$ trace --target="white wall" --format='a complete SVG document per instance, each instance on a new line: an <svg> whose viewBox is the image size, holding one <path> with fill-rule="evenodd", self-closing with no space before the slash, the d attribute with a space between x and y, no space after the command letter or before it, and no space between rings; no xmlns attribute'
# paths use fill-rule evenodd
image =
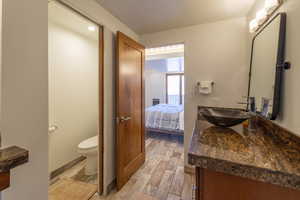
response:
<svg viewBox="0 0 300 200"><path fill-rule="evenodd" d="M139 40L139 36L130 29L93 0L63 0L67 3L76 9L80 10L80 11L99 23L104 26L104 175L103 179L104 183L104 193L106 193L107 186L115 179L115 127L114 129L115 121L115 98L114 94L115 82L115 35L117 30L121 31L136 40Z"/></svg>
<svg viewBox="0 0 300 200"><path fill-rule="evenodd" d="M152 47L175 43L185 43L185 90L186 94L185 99L185 153L187 153L190 140L196 118L198 104L199 105L234 107L238 107L237 102L241 101L241 97L247 94L248 79L247 74L249 66L246 54L247 32L247 27L246 18L239 18L228 20L205 24L151 34L142 35L140 40L148 47ZM214 94L206 96L195 94L195 87L198 80L211 80L215 81Z"/></svg>
<svg viewBox="0 0 300 200"><path fill-rule="evenodd" d="M29 150L29 163L18 167L11 171L11 186L2 193L2 198L6 200L15 200L19 199L28 200L43 200L47 199L48 184L48 60L48 28L47 24L48 18L48 5L47 1L35 0L28 0L24 1L16 0L5 0L3 3L3 13L2 74L2 101L1 124L2 140L3 146L16 145L23 147Z"/></svg>
<svg viewBox="0 0 300 200"><path fill-rule="evenodd" d="M49 125L56 125L60 128L49 135L49 173L79 157L77 145L84 140L97 135L98 133L98 65L99 41L93 37L88 37L56 23L53 23L50 18L49 25L49 115ZM98 30L92 33L98 38ZM57 7L51 8L53 13ZM65 8L64 12L71 12ZM74 15L74 18L81 18L81 17Z"/></svg>
<svg viewBox="0 0 300 200"><path fill-rule="evenodd" d="M300 30L299 22L300 14L300 0L284 0L284 3L281 7L278 12L287 12L287 24L286 47L286 60L291 62L292 66L291 70L285 71L283 87L283 99L281 111L279 118L276 122L280 125L290 130L296 134L300 136L300 128L299 124L300 120L299 116L300 108L300 95L299 91L300 79L299 80L300 72L300 68L298 67L300 64L299 51L300 53L300 40L299 36ZM254 6L248 15L248 22L255 17L255 13L260 9L263 8L264 2L265 1L257 0ZM248 49L250 56L250 46L253 34L252 36L249 32Z"/></svg>
<svg viewBox="0 0 300 200"><path fill-rule="evenodd" d="M150 60L146 61L145 68L145 106L147 107L152 106L152 102L153 98L157 98L160 99L160 103L166 103L166 72L167 66L166 59L160 59L156 60Z"/></svg>

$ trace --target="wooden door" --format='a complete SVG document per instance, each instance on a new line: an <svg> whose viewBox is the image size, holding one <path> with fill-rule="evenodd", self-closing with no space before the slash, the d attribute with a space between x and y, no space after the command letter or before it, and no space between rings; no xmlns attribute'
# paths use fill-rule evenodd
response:
<svg viewBox="0 0 300 200"><path fill-rule="evenodd" d="M117 36L117 64L116 77L117 81L116 85L117 93L116 92L117 100L117 131L116 142L117 150L116 148L117 156L117 186L118 190L122 188L133 174L136 172L145 161L145 145L144 122L144 79L143 75L144 71L145 53L145 48L140 44L118 31Z"/></svg>

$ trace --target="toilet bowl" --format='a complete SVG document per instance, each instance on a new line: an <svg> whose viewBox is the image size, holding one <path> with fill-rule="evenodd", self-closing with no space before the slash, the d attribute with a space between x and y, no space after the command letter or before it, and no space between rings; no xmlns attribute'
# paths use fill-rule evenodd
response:
<svg viewBox="0 0 300 200"><path fill-rule="evenodd" d="M93 175L97 173L97 164L98 158L97 160L98 150L98 136L94 136L83 141L78 145L78 153L79 153L87 158L87 161L85 169L85 174L88 175Z"/></svg>

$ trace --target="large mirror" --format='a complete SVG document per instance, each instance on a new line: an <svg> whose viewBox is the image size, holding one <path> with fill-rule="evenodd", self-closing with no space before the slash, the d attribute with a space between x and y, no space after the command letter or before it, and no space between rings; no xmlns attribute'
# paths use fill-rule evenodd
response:
<svg viewBox="0 0 300 200"><path fill-rule="evenodd" d="M257 33L253 40L252 45L250 72L249 87L248 96L251 100L255 99L255 112L262 115L268 119L275 120L280 110L280 101L282 82L282 77L285 66L285 60L284 55L285 43L286 21L286 13L280 13L270 20L268 24L263 27L260 32ZM250 109L251 105L248 105L248 109ZM252 105L252 110L253 112L253 102Z"/></svg>

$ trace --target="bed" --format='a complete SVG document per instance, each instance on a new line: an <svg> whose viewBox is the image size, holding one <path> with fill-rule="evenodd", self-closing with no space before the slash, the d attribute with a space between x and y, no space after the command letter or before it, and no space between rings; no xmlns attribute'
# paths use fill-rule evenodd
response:
<svg viewBox="0 0 300 200"><path fill-rule="evenodd" d="M163 104L157 104L159 105L152 106L147 108L145 114L145 126L147 131L163 133L170 134L183 134L184 132L184 110L183 105Z"/></svg>

